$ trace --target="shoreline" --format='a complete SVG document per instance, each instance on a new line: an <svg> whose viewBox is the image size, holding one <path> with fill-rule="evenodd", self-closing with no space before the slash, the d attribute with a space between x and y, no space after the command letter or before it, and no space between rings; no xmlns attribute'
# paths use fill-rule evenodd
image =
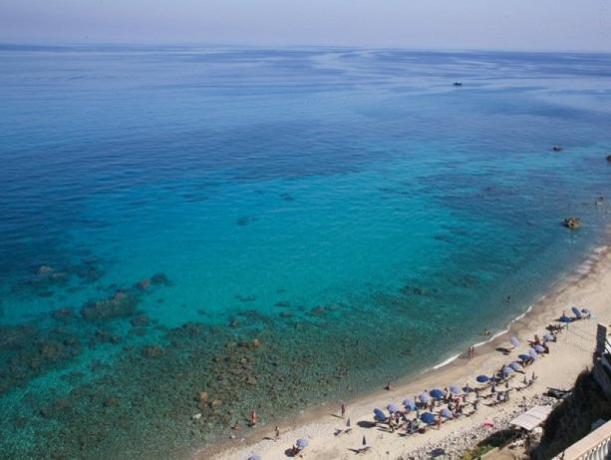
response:
<svg viewBox="0 0 611 460"><path fill-rule="evenodd" d="M392 391L379 390L355 397L347 401L348 413L355 420L371 420L373 407L386 407L380 401L399 401L410 395L416 394L426 388L456 384L462 384L476 373L487 373L502 361L511 359L495 350L498 346L507 345L509 333L515 335L523 342L559 316L563 310L558 311L560 299L567 296L576 297L587 282L595 283L602 278L609 278L605 284L611 288L611 245L607 244L591 249L577 265L550 285L547 293L541 296L523 312L510 321L504 329L495 333L489 338L472 345L476 348L475 356L469 360L464 353L458 353L418 373L397 380ZM267 458L285 458L284 449L273 449L279 444L263 439L271 434L273 426L263 425L247 434L230 432L237 438L210 445L193 453L192 459L245 459L254 451ZM340 440L331 435L334 426L341 426L336 407L330 408L327 402L303 410L289 422L280 423L282 446L286 448L299 437L310 437L311 441L326 432L329 443ZM604 312L601 307L592 311L600 317ZM362 434L369 431L356 428L356 432ZM308 450L310 459L314 449L313 445ZM563 309L568 310L571 305L564 305Z"/></svg>

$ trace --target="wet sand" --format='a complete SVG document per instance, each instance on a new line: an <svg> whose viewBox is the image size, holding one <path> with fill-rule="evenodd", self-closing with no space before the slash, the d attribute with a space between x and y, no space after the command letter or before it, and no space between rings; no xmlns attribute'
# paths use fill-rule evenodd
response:
<svg viewBox="0 0 611 460"><path fill-rule="evenodd" d="M470 359L464 354L451 361L435 367L403 382L394 383L391 391L383 390L348 401L346 416L352 420L352 432L336 437L335 430L345 428L345 421L339 418L339 403L307 410L300 416L280 426L281 436L279 441L273 441L273 425L263 426L249 432L231 432L236 438L193 453L193 459L244 460L255 452L265 460L288 458L285 451L299 438L307 438L310 444L302 456L311 459L343 459L355 456L352 450L362 447L362 437L366 436L370 450L358 457L367 458L394 458L443 441L451 435L480 428L485 421L492 421L520 409L528 399L545 391L547 387L570 388L577 375L591 363L591 356L595 343L596 324L611 322L611 245L595 249L568 277L558 283L525 314L510 324L509 330L478 346L474 357ZM467 382L472 386L476 385L474 378L481 373L489 375L528 349L527 340L537 334L541 337L545 332L545 326L554 322L565 311L569 314L572 305L591 309L594 318L571 323L567 330L560 333L557 342L550 345L551 353L539 359L527 369L528 377L534 371L538 377L536 383L522 392L512 392L510 401L494 407L482 406L475 415L444 423L440 430L430 429L424 434L407 437L373 428L360 427L358 421L373 421L373 409L377 407L384 409L391 402L398 404L407 397L412 398L423 391L455 385L462 386ZM510 347L509 335L516 335L522 344L507 357L498 351L496 347ZM518 373L514 381L522 380Z"/></svg>

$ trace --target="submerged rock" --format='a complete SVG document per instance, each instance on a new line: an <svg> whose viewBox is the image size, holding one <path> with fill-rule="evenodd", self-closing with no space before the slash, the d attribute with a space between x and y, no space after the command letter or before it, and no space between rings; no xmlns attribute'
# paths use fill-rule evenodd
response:
<svg viewBox="0 0 611 460"><path fill-rule="evenodd" d="M81 308L81 314L84 319L91 322L111 320L118 318L130 316L135 313L138 301L133 295L119 290L113 297L93 302L89 302Z"/></svg>
<svg viewBox="0 0 611 460"><path fill-rule="evenodd" d="M171 284L168 278L164 273L160 272L153 275L150 280L151 284L156 285L164 285L168 286Z"/></svg>
<svg viewBox="0 0 611 460"><path fill-rule="evenodd" d="M149 317L145 314L144 313L140 313L130 320L130 324L135 327L145 327L149 325L150 321Z"/></svg>
<svg viewBox="0 0 611 460"><path fill-rule="evenodd" d="M162 347L158 346L147 346L142 349L142 355L147 358L158 358L162 357L165 353L164 349Z"/></svg>
<svg viewBox="0 0 611 460"><path fill-rule="evenodd" d="M59 309L52 312L52 316L54 319L64 321L74 316L74 312L71 309L67 308L61 308L63 309Z"/></svg>
<svg viewBox="0 0 611 460"><path fill-rule="evenodd" d="M569 217L565 219L564 220L564 226L572 230L577 229L581 227L581 219L577 217Z"/></svg>
<svg viewBox="0 0 611 460"><path fill-rule="evenodd" d="M41 266L40 266L37 272L38 275L49 275L55 272L55 270L51 267L47 265L43 265Z"/></svg>
<svg viewBox="0 0 611 460"><path fill-rule="evenodd" d="M149 288L151 284L151 280L147 279L145 279L137 283L137 285L138 289L143 290L143 291L148 289Z"/></svg>

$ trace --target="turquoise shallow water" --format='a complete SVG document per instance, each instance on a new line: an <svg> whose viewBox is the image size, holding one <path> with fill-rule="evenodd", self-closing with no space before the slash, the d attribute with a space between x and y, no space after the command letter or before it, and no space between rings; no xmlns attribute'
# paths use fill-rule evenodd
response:
<svg viewBox="0 0 611 460"><path fill-rule="evenodd" d="M324 400L350 397L429 366L479 339L484 328L502 328L600 239L610 217L606 203L595 205L597 196L611 197L611 166L604 160L611 147L611 63L609 55L486 53L440 53L342 49L248 50L176 48L32 48L0 47L0 158L0 287L2 334L0 350L0 406L6 415L0 426L0 444L9 457L108 458L142 458L144 444L154 447L161 458L180 455L226 434L229 426L243 421L254 407L267 422ZM568 215L582 216L584 227L573 233L560 225ZM189 419L196 411L204 414L201 423ZM564 152L551 152L553 144L564 145ZM208 392L209 401L198 401L199 392Z"/></svg>

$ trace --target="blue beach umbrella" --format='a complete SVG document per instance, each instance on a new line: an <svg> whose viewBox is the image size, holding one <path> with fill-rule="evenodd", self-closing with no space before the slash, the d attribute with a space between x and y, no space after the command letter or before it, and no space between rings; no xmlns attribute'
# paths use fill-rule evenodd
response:
<svg viewBox="0 0 611 460"><path fill-rule="evenodd" d="M385 421L387 417L386 416L382 410L378 408L375 408L373 412L374 412L374 419L381 422Z"/></svg>
<svg viewBox="0 0 611 460"><path fill-rule="evenodd" d="M531 358L531 359L536 360L538 356L538 355L537 351L533 348L530 348L528 351L528 353Z"/></svg>
<svg viewBox="0 0 611 460"><path fill-rule="evenodd" d="M456 386L451 386L450 385L449 390L452 394L456 394L457 395L462 393L462 391L460 387Z"/></svg>
<svg viewBox="0 0 611 460"><path fill-rule="evenodd" d="M430 399L430 397L428 393L424 392L423 393L419 395L418 399L423 403L427 403Z"/></svg>
<svg viewBox="0 0 611 460"><path fill-rule="evenodd" d="M250 460L262 460L261 456L255 454L251 456L247 459Z"/></svg>
<svg viewBox="0 0 611 460"><path fill-rule="evenodd" d="M430 395L434 398L436 399L440 399L444 397L444 393L442 390L438 389L434 389L430 391Z"/></svg>
<svg viewBox="0 0 611 460"><path fill-rule="evenodd" d="M453 414L452 413L448 408L445 408L440 411L441 415L446 418L449 419L453 418Z"/></svg>
<svg viewBox="0 0 611 460"><path fill-rule="evenodd" d="M485 383L489 381L490 380L488 376L484 375L480 375L475 379L480 383Z"/></svg>
<svg viewBox="0 0 611 460"><path fill-rule="evenodd" d="M512 336L510 340L512 344L516 347L519 347L520 345L520 341L516 338L518 337Z"/></svg>
<svg viewBox="0 0 611 460"><path fill-rule="evenodd" d="M572 319L569 317L565 315L564 315L560 317L559 321L563 323L568 323L572 322Z"/></svg>
<svg viewBox="0 0 611 460"><path fill-rule="evenodd" d="M420 417L421 421L422 421L427 424L434 424L435 422L435 417L432 413L428 412L424 412Z"/></svg>
<svg viewBox="0 0 611 460"><path fill-rule="evenodd" d="M399 406L393 403L392 403L387 406L387 410L392 414L392 413L399 412L400 410Z"/></svg>
<svg viewBox="0 0 611 460"><path fill-rule="evenodd" d="M581 319L582 318L582 314L580 310L575 306L574 305L571 309L577 319Z"/></svg>
<svg viewBox="0 0 611 460"><path fill-rule="evenodd" d="M537 353L543 353L545 352L545 348L541 345L538 344L534 345L534 348Z"/></svg>
<svg viewBox="0 0 611 460"><path fill-rule="evenodd" d="M522 365L516 361L509 364L509 367L515 371L518 371L523 369Z"/></svg>
<svg viewBox="0 0 611 460"><path fill-rule="evenodd" d="M304 438L301 438L297 440L296 445L299 449L305 449L309 444L308 440Z"/></svg>
<svg viewBox="0 0 611 460"><path fill-rule="evenodd" d="M505 366L502 371L503 378L506 378L513 374L515 372L514 369L509 366Z"/></svg>
<svg viewBox="0 0 611 460"><path fill-rule="evenodd" d="M521 360L524 361L530 361L534 359L530 356L531 355L526 354L521 354L517 357Z"/></svg>
<svg viewBox="0 0 611 460"><path fill-rule="evenodd" d="M543 336L543 340L546 342L551 342L555 339L554 338L551 334L547 334Z"/></svg>
<svg viewBox="0 0 611 460"><path fill-rule="evenodd" d="M413 400L408 398L403 401L404 408L411 410L415 410L416 408L416 406Z"/></svg>

